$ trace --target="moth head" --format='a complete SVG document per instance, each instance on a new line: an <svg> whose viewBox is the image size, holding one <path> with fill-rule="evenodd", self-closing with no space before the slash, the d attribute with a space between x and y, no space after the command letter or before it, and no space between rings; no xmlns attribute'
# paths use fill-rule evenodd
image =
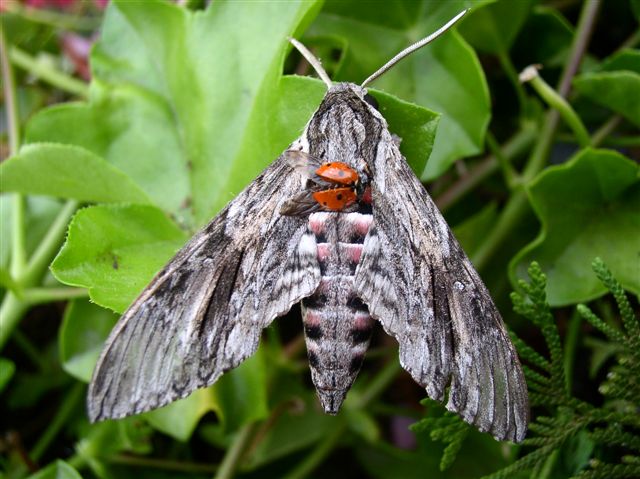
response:
<svg viewBox="0 0 640 479"><path fill-rule="evenodd" d="M367 164L367 158L375 158L378 144L383 131L388 127L382 115L371 104L371 100L365 88L352 83L341 82L333 84L326 94L317 110L309 121L303 136L307 140L310 154L320 159L321 162L338 162L343 163L354 169L365 184L368 177Z"/></svg>

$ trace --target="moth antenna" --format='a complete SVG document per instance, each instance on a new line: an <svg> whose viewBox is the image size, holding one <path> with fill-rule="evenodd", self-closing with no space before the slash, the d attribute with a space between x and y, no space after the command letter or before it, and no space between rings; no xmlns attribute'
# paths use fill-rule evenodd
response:
<svg viewBox="0 0 640 479"><path fill-rule="evenodd" d="M319 59L314 56L305 46L294 38L288 37L289 42L296 48L309 63L314 69L325 84L330 88L334 85L326 72L323 68Z"/></svg>
<svg viewBox="0 0 640 479"><path fill-rule="evenodd" d="M401 60L410 54L426 45L437 38L449 29L465 15L470 9L465 9L458 14L437 30L428 36L418 41L401 51L379 69L367 78L361 85L363 87L383 74Z"/></svg>

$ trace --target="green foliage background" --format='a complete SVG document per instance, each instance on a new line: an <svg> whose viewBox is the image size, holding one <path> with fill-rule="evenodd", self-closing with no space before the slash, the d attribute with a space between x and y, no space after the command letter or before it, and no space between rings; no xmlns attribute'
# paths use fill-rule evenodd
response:
<svg viewBox="0 0 640 479"><path fill-rule="evenodd" d="M2 23L4 143L8 158L0 164L0 286L0 397L2 477L267 477L499 477L640 477L638 408L637 297L640 292L640 99L639 2L548 1L249 1L181 2L118 0L103 13L80 2L70 11L48 13L8 1ZM461 24L375 81L372 92L414 171L424 180L496 299L525 362L532 399L532 429L524 446L501 444L447 415L434 403L418 404L425 394L397 365L397 345L380 333L341 415L323 416L309 381L297 310L268 328L258 353L212 386L162 409L133 418L89 425L84 410L85 388L104 340L120 314L179 247L297 137L326 91L288 44L286 36L298 37L320 57L333 80L360 82L403 47L429 34L461 10L471 7ZM70 75L56 36L63 31L93 32L101 33L90 54L92 81L87 84ZM544 67L530 84L520 83L517 73L533 62ZM517 289L512 313L509 291Z"/></svg>

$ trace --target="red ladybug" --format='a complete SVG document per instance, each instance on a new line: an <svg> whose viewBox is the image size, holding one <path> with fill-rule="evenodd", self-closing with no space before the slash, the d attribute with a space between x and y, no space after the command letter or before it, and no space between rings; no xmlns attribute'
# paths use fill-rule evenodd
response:
<svg viewBox="0 0 640 479"><path fill-rule="evenodd" d="M296 167L301 166L305 168L311 166L311 173L307 187L304 191L287 201L281 209L281 214L288 216L303 216L319 210L338 212L354 211L358 202L368 205L372 203L370 186L368 185L366 173L361 174L349 165L341 162L329 162L320 164L311 162L307 156L292 152L292 164Z"/></svg>
<svg viewBox="0 0 640 479"><path fill-rule="evenodd" d="M357 196L353 187L340 187L314 192L312 193L312 197L325 209L333 211L341 211L354 204L357 200Z"/></svg>
<svg viewBox="0 0 640 479"><path fill-rule="evenodd" d="M358 172L344 163L338 162L323 163L315 172L315 175L330 186L329 188L313 192L312 196L324 209L332 211L342 211L352 205L358 200L357 189L359 178Z"/></svg>
<svg viewBox="0 0 640 479"><path fill-rule="evenodd" d="M357 172L346 164L339 162L323 163L315 172L317 176L328 182L351 186L356 184L359 180L359 176Z"/></svg>

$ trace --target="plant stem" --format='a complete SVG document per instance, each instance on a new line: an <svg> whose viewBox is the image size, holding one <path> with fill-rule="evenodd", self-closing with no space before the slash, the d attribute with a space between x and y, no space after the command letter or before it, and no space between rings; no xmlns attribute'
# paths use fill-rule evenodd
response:
<svg viewBox="0 0 640 479"><path fill-rule="evenodd" d="M500 51L497 55L503 69L515 90L518 99L520 115L522 117L526 111L526 94L524 88L519 80L517 71L512 62L507 51Z"/></svg>
<svg viewBox="0 0 640 479"><path fill-rule="evenodd" d="M500 215L495 226L480 246L472 256L472 261L475 267L480 270L487 266L495 253L501 249L503 244L529 207L526 194L521 187L511 197L505 206Z"/></svg>
<svg viewBox="0 0 640 479"><path fill-rule="evenodd" d="M367 388L358 399L355 405L356 408L364 408L383 392L401 370L399 362L395 360L390 360L385 366L373 379L369 384Z"/></svg>
<svg viewBox="0 0 640 479"><path fill-rule="evenodd" d="M521 75L524 81L528 81L548 105L558 111L564 120L574 133L579 144L583 148L589 147L591 141L587 130L579 117L567 101L550 87L540 76L536 67L530 66L525 69Z"/></svg>
<svg viewBox="0 0 640 479"><path fill-rule="evenodd" d="M52 441L53 441L83 398L84 394L84 384L77 382L65 397L57 411L55 416L46 429L42 434L30 453L30 457L37 462L42 456Z"/></svg>
<svg viewBox="0 0 640 479"><path fill-rule="evenodd" d="M484 180L499 169L499 164L495 155L490 155L483 160L477 165L441 194L436 197L435 201L438 207L442 211L447 210ZM502 147L501 153L509 162L531 147L537 136L537 130L531 125L527 125L514 134Z"/></svg>
<svg viewBox="0 0 640 479"><path fill-rule="evenodd" d="M227 451L213 479L229 479L233 477L238 464L245 449L250 440L254 425L253 423L246 425L238 431L230 447Z"/></svg>
<svg viewBox="0 0 640 479"><path fill-rule="evenodd" d="M13 292L7 292L0 307L0 350L2 349L19 321L29 308L28 303L17 298Z"/></svg>
<svg viewBox="0 0 640 479"><path fill-rule="evenodd" d="M2 73L4 96L6 107L9 147L11 155L16 154L20 145L20 124L16 98L16 91L12 66L7 56L8 46L3 29L0 29L0 64L2 68Z"/></svg>
<svg viewBox="0 0 640 479"><path fill-rule="evenodd" d="M49 362L44 359L40 350L22 333L18 330L13 332L12 339L15 344L21 349L23 354L42 372L51 370Z"/></svg>
<svg viewBox="0 0 640 479"><path fill-rule="evenodd" d="M295 469L285 476L285 479L304 479L326 458L346 432L346 423L343 419L315 449L300 463L298 465Z"/></svg>
<svg viewBox="0 0 640 479"><path fill-rule="evenodd" d="M592 33L595 22L600 5L600 0L586 0L582 7L571 47L569 60L564 69L558 87L558 91L561 96L566 98L570 90L572 80L577 72L585 52Z"/></svg>
<svg viewBox="0 0 640 479"><path fill-rule="evenodd" d="M10 154L16 154L20 144L19 115L17 107L15 86L12 66L7 56L8 47L3 29L0 29L0 64L2 68L3 90L6 107L8 134ZM26 264L26 254L24 228L24 198L17 192L13 197L12 222L12 245L11 274L14 280L19 283ZM5 342L4 337L8 337L6 331L13 330L14 325L29 307L11 291L7 291L0 307L0 349Z"/></svg>
<svg viewBox="0 0 640 479"><path fill-rule="evenodd" d="M11 61L19 67L38 77L44 81L61 90L84 98L88 97L89 89L86 83L63 73L56 69L40 61L15 46L10 48L9 55Z"/></svg>
<svg viewBox="0 0 640 479"><path fill-rule="evenodd" d="M68 200L51 225L46 235L38 246L29 261L24 277L24 287L31 287L38 283L58 250L66 232L69 221L74 214L78 207L78 202L74 200Z"/></svg>
<svg viewBox="0 0 640 479"><path fill-rule="evenodd" d="M622 121L622 116L617 114L613 116L592 134L591 142L594 147L599 145L606 140L611 133L619 126ZM639 138L635 137L636 145L638 145L638 139Z"/></svg>
<svg viewBox="0 0 640 479"><path fill-rule="evenodd" d="M65 205L56 218L42 241L31 258L22 277L15 278L23 287L28 288L32 287L39 283L53 257L60 245L66 231L66 227L71 217L75 212L78 202L69 200ZM18 299L13 293L8 292L3 300L0 310L0 350L4 347L18 323L28 309L30 305L27 301Z"/></svg>
<svg viewBox="0 0 640 479"><path fill-rule="evenodd" d="M24 300L31 305L58 301L62 301L71 299L84 298L88 296L88 292L86 289L69 287L45 287L39 288L31 288L24 291Z"/></svg>
<svg viewBox="0 0 640 479"><path fill-rule="evenodd" d="M485 140L488 147L497 161L503 174L504 180L510 190L514 188L520 181L517 173L511 164L508 157L504 155L497 141L491 132L487 131Z"/></svg>
<svg viewBox="0 0 640 479"><path fill-rule="evenodd" d="M135 455L119 454L104 457L105 462L123 465L159 469L165 471L173 471L189 473L214 473L219 468L213 464L204 464L145 457Z"/></svg>
<svg viewBox="0 0 640 479"><path fill-rule="evenodd" d="M19 2L10 0L3 3L3 8L6 12L20 16L31 22L40 23L64 30L94 31L99 28L101 22L100 18L75 15L70 15L50 10L25 7Z"/></svg>
<svg viewBox="0 0 640 479"><path fill-rule="evenodd" d="M636 29L632 35L620 45L620 47L615 51L618 52L624 49L635 48L638 43L640 43L640 29Z"/></svg>
<svg viewBox="0 0 640 479"><path fill-rule="evenodd" d="M12 66L7 55L9 45L6 40L4 30L0 30L0 64L2 68L3 91L6 105L7 126L8 132L9 154L16 155L20 147L20 122L14 78ZM26 264L25 230L24 219L25 204L23 196L16 192L13 196L12 221L12 244L11 265L10 272L16 281L22 274Z"/></svg>
<svg viewBox="0 0 640 479"><path fill-rule="evenodd" d="M21 193L14 193L12 196L12 229L11 233L12 239L11 267L10 272L17 285L20 286L20 278L24 273L27 260L25 230L25 199Z"/></svg>

